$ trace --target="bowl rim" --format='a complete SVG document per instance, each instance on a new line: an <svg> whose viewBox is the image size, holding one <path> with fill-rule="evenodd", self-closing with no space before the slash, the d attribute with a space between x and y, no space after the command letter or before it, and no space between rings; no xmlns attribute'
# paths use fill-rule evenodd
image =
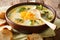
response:
<svg viewBox="0 0 60 40"><path fill-rule="evenodd" d="M21 26L28 27L26 26L31 27L31 26L25 25L22 25L15 23L9 19L7 15L10 11L16 7L24 5L40 5L40 4L44 6L52 11L54 15L54 18L49 22L53 22L51 21L55 20L56 16L56 12L51 6L44 4L36 2L27 2L29 3L23 2L25 3L19 3L12 6L7 9L5 16L6 19L12 23L16 25ZM32 27L42 26L47 24L43 24L43 25L32 26Z"/></svg>

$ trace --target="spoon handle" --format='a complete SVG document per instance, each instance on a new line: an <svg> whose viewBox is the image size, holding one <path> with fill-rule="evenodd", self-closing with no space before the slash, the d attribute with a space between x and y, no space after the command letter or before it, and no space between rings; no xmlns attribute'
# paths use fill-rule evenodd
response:
<svg viewBox="0 0 60 40"><path fill-rule="evenodd" d="M51 29L55 30L56 29L56 25L47 21L42 18L40 18L43 22L47 24Z"/></svg>

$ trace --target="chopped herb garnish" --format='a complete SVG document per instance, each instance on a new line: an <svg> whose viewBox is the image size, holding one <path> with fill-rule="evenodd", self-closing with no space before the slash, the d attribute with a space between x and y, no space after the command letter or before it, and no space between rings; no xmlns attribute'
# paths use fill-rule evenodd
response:
<svg viewBox="0 0 60 40"><path fill-rule="evenodd" d="M21 7L21 9L20 7L18 12L20 12L26 10L26 8L25 7Z"/></svg>
<svg viewBox="0 0 60 40"><path fill-rule="evenodd" d="M28 11L30 8L27 8Z"/></svg>
<svg viewBox="0 0 60 40"><path fill-rule="evenodd" d="M46 10L42 11L45 13L50 13Z"/></svg>
<svg viewBox="0 0 60 40"><path fill-rule="evenodd" d="M40 24L35 20L33 21L38 24Z"/></svg>
<svg viewBox="0 0 60 40"><path fill-rule="evenodd" d="M40 6L36 6L36 9L41 10L43 10L43 6L41 4Z"/></svg>
<svg viewBox="0 0 60 40"><path fill-rule="evenodd" d="M17 21L23 23L23 20L21 19L16 19Z"/></svg>
<svg viewBox="0 0 60 40"><path fill-rule="evenodd" d="M33 20L29 20L31 21L31 25L33 25Z"/></svg>

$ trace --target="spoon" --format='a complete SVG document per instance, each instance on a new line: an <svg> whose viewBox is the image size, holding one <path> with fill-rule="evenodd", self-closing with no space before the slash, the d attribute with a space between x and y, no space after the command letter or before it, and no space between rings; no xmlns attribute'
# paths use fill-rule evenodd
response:
<svg viewBox="0 0 60 40"><path fill-rule="evenodd" d="M39 10L35 9L32 9L31 11L34 15L35 13L36 18L40 19L41 20L46 24L53 30L57 29L56 28L56 25L47 21L42 18L40 13Z"/></svg>

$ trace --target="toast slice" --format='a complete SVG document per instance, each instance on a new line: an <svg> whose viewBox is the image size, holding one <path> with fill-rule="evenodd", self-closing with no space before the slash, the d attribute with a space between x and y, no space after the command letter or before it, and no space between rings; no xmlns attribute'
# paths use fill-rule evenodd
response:
<svg viewBox="0 0 60 40"><path fill-rule="evenodd" d="M5 24L6 22L6 20L2 19L0 19L0 26Z"/></svg>
<svg viewBox="0 0 60 40"><path fill-rule="evenodd" d="M42 35L36 34L31 34L27 36L27 40L42 40L44 39L40 36Z"/></svg>
<svg viewBox="0 0 60 40"><path fill-rule="evenodd" d="M0 31L0 40L13 40L13 35L11 31L7 29L4 29Z"/></svg>

